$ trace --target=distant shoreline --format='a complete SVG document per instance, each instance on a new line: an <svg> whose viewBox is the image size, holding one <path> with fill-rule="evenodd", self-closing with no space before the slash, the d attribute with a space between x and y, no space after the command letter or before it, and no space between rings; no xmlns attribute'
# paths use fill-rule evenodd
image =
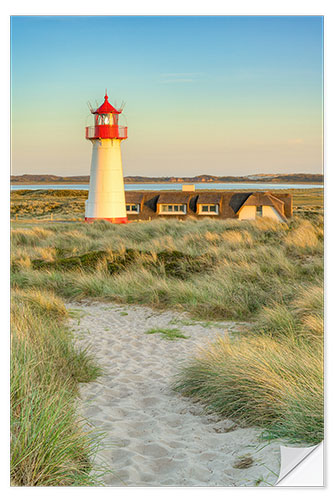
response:
<svg viewBox="0 0 333 500"><path fill-rule="evenodd" d="M206 185L215 184L233 184L238 183L242 184L247 183L251 184L254 183L263 184L261 183L274 184L295 184L297 181L297 184L305 184L303 185L314 184L322 187L323 183L324 182L292 180L286 181L275 181L262 179L258 180L246 180L224 181L211 181L207 182L199 181L183 181L179 182L167 181L128 181L124 179L124 184L153 184L168 184L172 185L185 184L208 184ZM89 181L22 181L17 181L15 180L10 182L13 185L47 185L51 184L72 185L89 185Z"/></svg>
<svg viewBox="0 0 333 500"><path fill-rule="evenodd" d="M186 184L214 185L217 184L257 184L264 183L273 185L278 184L301 184L306 185L311 184L322 185L324 181L324 174L304 173L296 173L284 174L280 173L264 174L260 173L256 174L254 173L247 175L219 175L203 174L191 176L150 176L128 175L124 176L124 183L133 185L140 184L152 185L161 184L175 185ZM47 184L78 185L89 185L90 175L60 176L52 174L22 174L20 175L11 175L10 179L12 185L43 185Z"/></svg>

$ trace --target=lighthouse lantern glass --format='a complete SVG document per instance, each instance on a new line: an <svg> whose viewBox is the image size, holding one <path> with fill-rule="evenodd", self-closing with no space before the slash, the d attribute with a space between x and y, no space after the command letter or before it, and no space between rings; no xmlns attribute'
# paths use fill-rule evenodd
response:
<svg viewBox="0 0 333 500"><path fill-rule="evenodd" d="M111 114L101 114L97 115L97 124L100 125L112 125L113 121L113 115Z"/></svg>
<svg viewBox="0 0 333 500"><path fill-rule="evenodd" d="M122 110L119 111L110 104L106 94L104 103L97 109L91 111L94 116L94 125L86 127L86 138L91 140L98 139L127 139L127 127L123 126L119 126L119 116Z"/></svg>

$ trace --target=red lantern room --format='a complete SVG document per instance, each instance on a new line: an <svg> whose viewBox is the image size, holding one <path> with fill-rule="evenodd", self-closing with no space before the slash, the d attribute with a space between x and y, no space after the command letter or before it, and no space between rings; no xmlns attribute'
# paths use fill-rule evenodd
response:
<svg viewBox="0 0 333 500"><path fill-rule="evenodd" d="M100 107L95 110L91 110L91 112L94 116L94 125L86 127L86 139L92 140L101 139L127 139L127 127L119 126L118 123L118 118L122 111L119 111L112 106L109 102L107 93L106 92L104 103Z"/></svg>

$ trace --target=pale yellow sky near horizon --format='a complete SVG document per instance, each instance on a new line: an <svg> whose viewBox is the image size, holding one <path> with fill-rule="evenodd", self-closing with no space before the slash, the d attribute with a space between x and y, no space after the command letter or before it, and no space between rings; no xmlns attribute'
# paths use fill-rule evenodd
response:
<svg viewBox="0 0 333 500"><path fill-rule="evenodd" d="M61 175L87 175L90 169L91 144L85 140L84 128L89 122L90 115L87 102L101 104L107 86L110 102L116 106L126 100L122 123L128 126L128 138L122 145L124 175L162 176L210 174L215 175L246 175L258 173L322 173L323 163L323 16L182 16L178 17L120 16L83 17L77 16L13 16L11 30L11 155L13 174L42 173ZM88 34L98 33L98 50L89 42ZM110 51L108 46L122 49Z"/></svg>
<svg viewBox="0 0 333 500"><path fill-rule="evenodd" d="M141 121L133 115L130 121L128 133L129 137L122 145L124 175L167 176L173 175L188 176L201 174L224 175L246 175L258 173L322 173L322 139L313 125L305 124L297 129L290 121L284 128L279 124L257 119L255 127L247 120L234 121L233 126L225 119L219 124L208 118L202 131L200 122L180 120L176 127L167 122L154 126L147 120ZM59 121L46 121L35 116L35 124L33 128L29 125L29 121L12 122L12 174L17 175L25 173L67 175L87 175L90 169L91 145L84 137L84 121L80 127L76 122L67 121L66 126L59 127ZM316 118L317 130L321 129Z"/></svg>

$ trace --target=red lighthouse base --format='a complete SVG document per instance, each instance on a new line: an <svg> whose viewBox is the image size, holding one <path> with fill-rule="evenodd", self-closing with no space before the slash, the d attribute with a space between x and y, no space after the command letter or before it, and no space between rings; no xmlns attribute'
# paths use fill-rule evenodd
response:
<svg viewBox="0 0 333 500"><path fill-rule="evenodd" d="M104 220L115 224L124 224L128 223L128 221L127 217L123 217L105 218L95 218L85 217L85 222L90 223L100 220Z"/></svg>

